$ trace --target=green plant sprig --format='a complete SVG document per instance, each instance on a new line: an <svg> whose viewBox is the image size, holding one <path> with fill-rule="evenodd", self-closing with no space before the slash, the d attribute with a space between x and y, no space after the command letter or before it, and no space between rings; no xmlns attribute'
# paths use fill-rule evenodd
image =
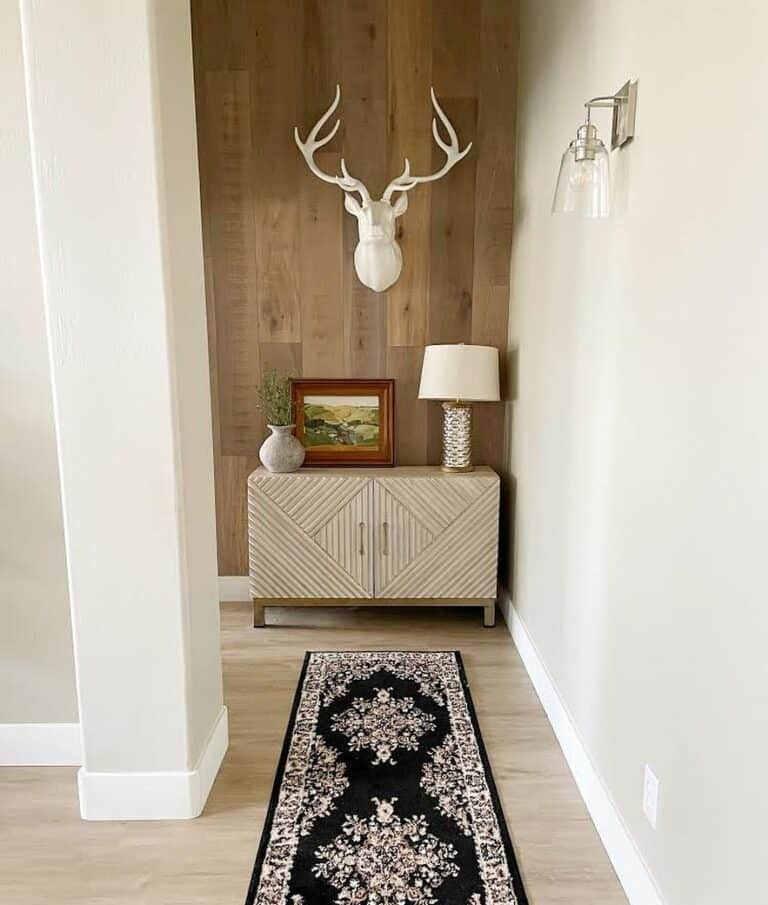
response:
<svg viewBox="0 0 768 905"><path fill-rule="evenodd" d="M270 369L263 372L262 381L257 390L260 402L259 407L264 413L267 424L277 426L293 424L293 405L291 399L290 378L280 374L275 369Z"/></svg>

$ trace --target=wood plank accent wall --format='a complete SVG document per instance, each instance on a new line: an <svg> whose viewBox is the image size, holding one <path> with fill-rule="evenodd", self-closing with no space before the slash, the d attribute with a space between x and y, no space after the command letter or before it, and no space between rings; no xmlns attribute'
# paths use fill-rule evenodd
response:
<svg viewBox="0 0 768 905"><path fill-rule="evenodd" d="M266 430L256 403L256 386L265 367L304 377L395 377L397 464L437 463L440 455L440 408L415 399L424 345L431 342L506 344L512 218L517 45L517 2L507 0L191 0L213 404L220 575L247 574L246 477L258 465L257 452ZM343 210L343 192L311 175L293 141L294 124L304 135L332 100L336 81L342 85L341 129L317 157L322 168L337 171L340 155L377 197L410 156L413 171L421 174L441 165L444 158L430 136L432 83L463 144L473 141L472 152L440 181L410 191L408 211L398 221L398 240L405 256L401 279L384 295L361 286L352 268L358 221ZM504 405L492 404L475 406L476 461L503 466Z"/></svg>

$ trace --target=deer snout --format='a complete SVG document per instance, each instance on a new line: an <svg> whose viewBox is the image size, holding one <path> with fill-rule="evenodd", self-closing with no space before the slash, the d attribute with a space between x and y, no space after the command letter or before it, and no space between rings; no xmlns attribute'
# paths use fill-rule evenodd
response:
<svg viewBox="0 0 768 905"><path fill-rule="evenodd" d="M369 240L388 240L392 237L389 235L390 231L386 227L374 225L367 230Z"/></svg>
<svg viewBox="0 0 768 905"><path fill-rule="evenodd" d="M368 201L363 205L358 214L360 240L364 242L371 242L382 243L394 241L394 218L392 208L387 202L379 201Z"/></svg>
<svg viewBox="0 0 768 905"><path fill-rule="evenodd" d="M359 237L361 242L370 242L387 243L393 241L394 237L394 230L391 224L375 224L367 223L361 220L359 223Z"/></svg>

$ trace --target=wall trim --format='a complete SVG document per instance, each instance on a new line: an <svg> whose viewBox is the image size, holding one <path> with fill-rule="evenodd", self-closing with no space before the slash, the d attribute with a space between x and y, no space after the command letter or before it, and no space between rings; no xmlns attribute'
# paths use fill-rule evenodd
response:
<svg viewBox="0 0 768 905"><path fill-rule="evenodd" d="M521 659L559 743L582 798L631 905L663 905L663 901L650 872L632 837L593 763L570 714L526 627L513 605L508 591L500 589L499 606Z"/></svg>
<svg viewBox="0 0 768 905"><path fill-rule="evenodd" d="M81 817L87 820L148 820L187 819L199 816L204 807L228 746L228 716L226 707L222 707L213 725L195 768L190 771L139 772L113 773L90 772L83 767L78 772Z"/></svg>
<svg viewBox="0 0 768 905"><path fill-rule="evenodd" d="M82 762L82 745L79 723L23 723L11 724L0 724L0 766L79 766Z"/></svg>
<svg viewBox="0 0 768 905"><path fill-rule="evenodd" d="M218 580L219 594L219 599L221 603L234 602L251 602L249 576L245 576L219 576Z"/></svg>

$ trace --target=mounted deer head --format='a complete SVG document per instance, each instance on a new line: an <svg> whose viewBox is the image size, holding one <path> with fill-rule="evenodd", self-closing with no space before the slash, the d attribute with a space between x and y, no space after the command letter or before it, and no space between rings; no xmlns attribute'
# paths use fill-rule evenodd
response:
<svg viewBox="0 0 768 905"><path fill-rule="evenodd" d="M311 171L323 181L338 185L345 193L345 209L358 218L359 238L354 255L355 270L362 284L378 292L386 291L398 279L402 266L401 250L395 238L395 220L407 210L407 192L419 184L437 180L444 175L470 151L472 143L460 152L457 134L438 102L433 88L431 92L432 104L450 140L444 142L439 133L436 118L432 119L432 133L436 143L446 153L446 161L440 169L431 175L419 176L410 174L410 163L406 157L403 173L389 183L380 200L372 200L364 184L349 174L343 157L340 162L341 176L324 173L314 161L314 153L333 139L340 125L339 119L325 138L318 138L319 133L340 103L341 91L337 84L334 101L310 132L305 142L301 140L297 127L294 132L295 140ZM359 202L352 193L360 194ZM391 199L396 193L397 197L393 204Z"/></svg>

